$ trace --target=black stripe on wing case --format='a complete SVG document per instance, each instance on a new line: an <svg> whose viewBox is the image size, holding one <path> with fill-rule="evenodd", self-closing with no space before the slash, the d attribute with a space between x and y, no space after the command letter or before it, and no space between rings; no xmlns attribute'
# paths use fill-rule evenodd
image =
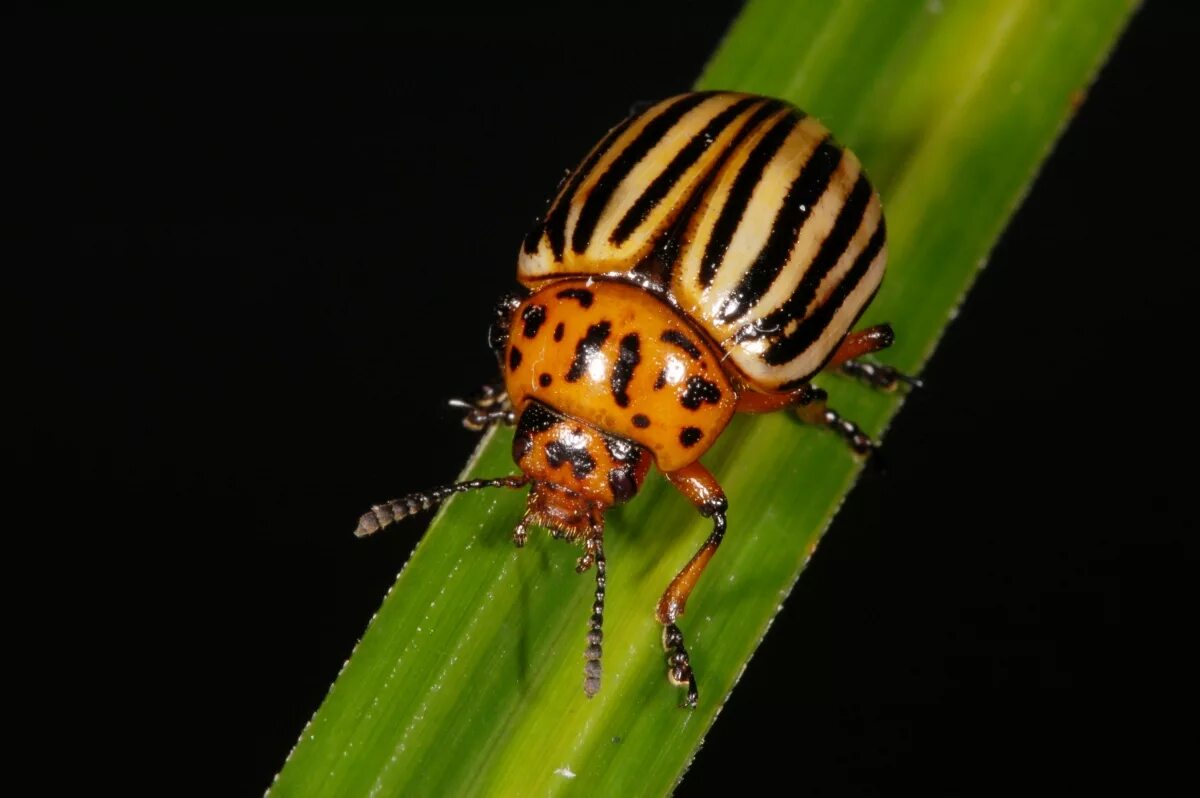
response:
<svg viewBox="0 0 1200 798"><path fill-rule="evenodd" d="M774 342L763 355L762 359L769 365L781 365L790 361L814 343L828 326L841 306L862 280L872 263L882 250L886 237L885 223L881 218L878 226L852 266L824 303L802 321L793 333Z"/></svg>
<svg viewBox="0 0 1200 798"><path fill-rule="evenodd" d="M813 208L822 198L834 173L842 161L842 151L828 136L815 150L789 188L783 200L766 241L754 260L743 274L736 287L715 314L725 323L733 322L747 314L765 295L788 261Z"/></svg>
<svg viewBox="0 0 1200 798"><path fill-rule="evenodd" d="M526 253L532 255L536 253L541 234L545 232L549 240L553 256L556 261L561 261L565 248L565 229L572 198L583 180L625 130L632 124L636 117L631 115L609 132L594 149L572 176L567 186L559 195L554 205L541 223L537 224L525 239L524 248Z"/></svg>
<svg viewBox="0 0 1200 798"><path fill-rule="evenodd" d="M801 281L793 293L779 308L763 317L757 324L747 326L735 336L738 342L760 338L772 331L778 330L791 319L801 317L812 302L821 283L833 269L846 251L861 225L873 194L873 190L865 175L861 174L838 215L833 227L821 246Z"/></svg>
<svg viewBox="0 0 1200 798"><path fill-rule="evenodd" d="M588 248L596 225L614 191L643 157L650 151L683 116L713 94L713 91L684 95L647 123L638 135L617 156L593 186L581 209L572 234L571 245L576 254L582 253Z"/></svg>
<svg viewBox="0 0 1200 798"><path fill-rule="evenodd" d="M706 245L700 268L700 280L703 287L709 287L724 258L730 242L739 224L755 188L761 181L764 169L781 147L788 136L803 117L802 111L781 118L755 146L737 174Z"/></svg>
<svg viewBox="0 0 1200 798"><path fill-rule="evenodd" d="M681 250L681 244L687 234L697 210L707 196L711 187L732 155L739 150L743 142L768 118L787 106L778 100L764 100L762 105L751 115L693 190L686 205L669 229L660 236L652 253L634 268L634 272L645 275L656 285L668 290L672 283L677 260Z"/></svg>
<svg viewBox="0 0 1200 798"><path fill-rule="evenodd" d="M609 239L614 245L621 245L640 226L681 178L700 158L727 127L749 106L759 101L756 97L748 97L734 103L716 116L684 146L680 149L667 167L654 178L618 223Z"/></svg>

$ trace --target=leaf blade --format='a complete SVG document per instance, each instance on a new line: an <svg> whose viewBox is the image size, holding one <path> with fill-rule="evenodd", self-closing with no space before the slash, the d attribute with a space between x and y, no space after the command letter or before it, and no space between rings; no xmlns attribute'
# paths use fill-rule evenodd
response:
<svg viewBox="0 0 1200 798"><path fill-rule="evenodd" d="M273 786L275 794L662 794L677 780L855 478L857 469L839 442L777 416L736 420L705 460L731 496L730 535L691 602L683 624L701 681L701 706L692 713L675 710L679 695L665 684L657 625L650 610L661 589L707 534L707 524L659 478L652 479L633 503L610 514L607 545L610 570L603 691L591 702L582 696L582 648L593 581L573 574L574 552L540 537L516 553L506 537L521 509L521 496L505 492L456 498L439 514ZM900 336L887 361L913 371L929 354L1083 89L1133 9L1129 2L892 3L882 7L859 0L837 4L758 2L749 3L698 84L781 95L821 118L860 156L885 200L892 242L889 274L864 323L891 319ZM877 434L902 400L837 381L838 410ZM509 431L488 435L467 472L486 477L512 472Z"/></svg>

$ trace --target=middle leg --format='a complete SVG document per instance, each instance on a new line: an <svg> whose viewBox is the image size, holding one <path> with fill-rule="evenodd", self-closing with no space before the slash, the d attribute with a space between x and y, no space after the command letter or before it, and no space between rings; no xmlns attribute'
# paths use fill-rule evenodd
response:
<svg viewBox="0 0 1200 798"><path fill-rule="evenodd" d="M913 387L921 387L922 383L919 379L907 375L888 365L879 364L857 359L891 346L894 341L894 333L890 325L885 323L852 333L845 337L826 365L827 370L837 368L844 374L860 380L877 389L888 391L894 390L901 382Z"/></svg>

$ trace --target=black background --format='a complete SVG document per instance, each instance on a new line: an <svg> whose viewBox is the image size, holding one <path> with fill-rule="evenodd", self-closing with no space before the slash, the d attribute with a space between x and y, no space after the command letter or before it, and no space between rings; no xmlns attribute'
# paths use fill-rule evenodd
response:
<svg viewBox="0 0 1200 798"><path fill-rule="evenodd" d="M476 386L493 368L483 339L493 299L511 285L516 245L562 172L633 103L686 89L737 9L732 3L705 13L681 4L596 19L557 11L464 19L171 21L64 20L19 24L12 123L34 134L13 153L28 170L13 218L35 244L10 264L32 319L17 337L33 407L12 418L16 438L33 443L33 523L16 528L8 567L24 668L50 687L31 689L27 744L61 764L39 774L176 792L257 794L268 784L417 539L415 529L361 544L348 531L369 502L452 478L475 443L443 401ZM971 794L1126 782L1144 789L1187 777L1194 717L1193 487L1187 313L1193 306L1193 139L1182 62L1198 30L1158 2L1137 17L924 373L928 388L912 396L800 582L679 791L702 796L781 779L814 794Z"/></svg>

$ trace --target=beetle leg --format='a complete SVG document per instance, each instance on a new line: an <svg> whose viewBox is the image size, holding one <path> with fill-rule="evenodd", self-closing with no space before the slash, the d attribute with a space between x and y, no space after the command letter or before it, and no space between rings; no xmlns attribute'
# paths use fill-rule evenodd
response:
<svg viewBox="0 0 1200 798"><path fill-rule="evenodd" d="M827 405L827 392L807 382L799 388L787 394L764 394L747 391L739 395L736 412L765 413L791 407L799 418L806 423L830 428L839 434L857 454L865 454L873 449L874 443L854 422L844 419L834 410Z"/></svg>
<svg viewBox="0 0 1200 798"><path fill-rule="evenodd" d="M484 385L473 395L465 399L452 399L447 403L452 407L467 410L462 422L468 430L479 432L496 423L502 423L508 425L515 423L515 415L505 389L502 383L490 383Z"/></svg>
<svg viewBox="0 0 1200 798"><path fill-rule="evenodd" d="M751 391L745 391L739 394L735 408L736 412L760 414L772 412L810 401L813 393L816 389L811 384L805 383L799 388L789 393L777 394L768 394Z"/></svg>
<svg viewBox="0 0 1200 798"><path fill-rule="evenodd" d="M840 369L843 374L860 380L875 388L886 391L894 390L898 384L903 383L914 388L923 388L923 383L920 379L905 374L899 371L892 366L857 360L850 360L840 365Z"/></svg>
<svg viewBox="0 0 1200 798"><path fill-rule="evenodd" d="M846 335L826 365L826 368L836 367L849 360L880 351L891 346L894 342L895 336L890 324L884 323Z"/></svg>
<svg viewBox="0 0 1200 798"><path fill-rule="evenodd" d="M726 529L726 512L728 504L720 485L709 471L697 461L675 471L666 473L666 478L697 508L701 515L712 519L714 529L699 550L670 583L659 602L656 611L657 620L663 625L663 644L666 655L669 680L675 685L688 687L683 706L694 709L698 699L697 686L682 632L674 622L684 614L687 600L704 570L721 543Z"/></svg>
<svg viewBox="0 0 1200 798"><path fill-rule="evenodd" d="M361 516L355 532L356 537L364 537L374 533L396 522L441 503L453 494L486 487L499 487L518 488L528 484L528 477L523 475L511 476L492 479L479 479L438 487L428 491L410 494L372 507L371 510Z"/></svg>
<svg viewBox="0 0 1200 798"><path fill-rule="evenodd" d="M795 404L795 413L806 423L830 428L839 434L857 454L866 454L874 448L874 444L870 437L853 422L843 418L833 409L827 405L827 392L815 386L811 386L805 401Z"/></svg>
<svg viewBox="0 0 1200 798"><path fill-rule="evenodd" d="M921 380L904 374L890 366L858 360L861 356L880 351L890 346L894 341L894 334L890 325L885 323L847 335L826 365L826 369L837 368L844 374L861 380L874 388L885 390L892 390L901 382L913 387L922 387Z"/></svg>

